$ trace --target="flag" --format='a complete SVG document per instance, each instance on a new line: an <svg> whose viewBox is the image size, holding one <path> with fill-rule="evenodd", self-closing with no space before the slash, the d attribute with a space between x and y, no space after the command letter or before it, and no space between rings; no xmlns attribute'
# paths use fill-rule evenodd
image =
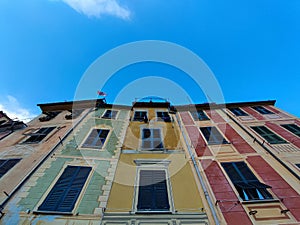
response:
<svg viewBox="0 0 300 225"><path fill-rule="evenodd" d="M104 92L98 90L97 92L99 96L105 96L108 95Z"/></svg>

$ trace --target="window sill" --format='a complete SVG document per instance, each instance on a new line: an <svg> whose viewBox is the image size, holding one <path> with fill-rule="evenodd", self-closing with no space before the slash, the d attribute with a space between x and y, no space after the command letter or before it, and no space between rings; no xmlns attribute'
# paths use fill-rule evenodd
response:
<svg viewBox="0 0 300 225"><path fill-rule="evenodd" d="M280 200L278 199L265 199L263 200L255 200L243 201L242 199L241 203L246 205L247 204L254 204L267 203L271 203L280 202Z"/></svg>
<svg viewBox="0 0 300 225"><path fill-rule="evenodd" d="M278 145L287 144L291 144L289 142L285 142L277 143L272 143L268 142L268 144L273 145Z"/></svg>
<svg viewBox="0 0 300 225"><path fill-rule="evenodd" d="M219 145L220 146L227 145L231 145L231 143L229 142L225 142L227 143L208 143L207 146L214 146Z"/></svg>
<svg viewBox="0 0 300 225"><path fill-rule="evenodd" d="M172 212L170 211L136 211L135 214L172 214Z"/></svg>
<svg viewBox="0 0 300 225"><path fill-rule="evenodd" d="M35 210L31 213L36 214L40 214L55 215L63 215L70 216L75 215L71 212L67 212L51 211L43 211Z"/></svg>

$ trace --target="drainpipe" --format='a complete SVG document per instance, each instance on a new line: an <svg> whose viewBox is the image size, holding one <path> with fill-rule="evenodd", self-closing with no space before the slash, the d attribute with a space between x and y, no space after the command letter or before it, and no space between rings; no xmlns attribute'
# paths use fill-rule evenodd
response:
<svg viewBox="0 0 300 225"><path fill-rule="evenodd" d="M276 160L284 167L295 177L299 180L300 180L300 176L298 175L292 170L279 158L267 147L261 142L254 137L243 125L236 121L237 120L230 115L223 109L219 109L226 115L236 124L252 138L255 139L258 144L264 149Z"/></svg>
<svg viewBox="0 0 300 225"><path fill-rule="evenodd" d="M189 154L193 163L193 165L195 169L200 182L200 184L204 192L204 194L209 206L214 220L216 225L220 225L220 222L217 216L217 213L215 209L211 199L209 195L205 184L204 179L201 174L195 158L193 153L188 143L187 138L183 130L183 128L177 114L176 113L176 118L179 126L181 130L183 136L188 149Z"/></svg>
<svg viewBox="0 0 300 225"><path fill-rule="evenodd" d="M27 181L37 170L52 154L56 149L69 135L82 121L92 110L92 107L75 125L71 128L51 150L32 170L32 171L28 173L26 177L22 180L0 205L2 209L3 209L8 202L16 193Z"/></svg>

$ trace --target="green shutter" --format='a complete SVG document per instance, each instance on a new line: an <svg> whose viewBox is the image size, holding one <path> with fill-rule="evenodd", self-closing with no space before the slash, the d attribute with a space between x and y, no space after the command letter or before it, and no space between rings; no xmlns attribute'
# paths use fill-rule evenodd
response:
<svg viewBox="0 0 300 225"><path fill-rule="evenodd" d="M58 180L44 201L39 207L38 210L43 211L66 212L71 212L74 207L78 197L82 189L91 170L91 167L68 166Z"/></svg>

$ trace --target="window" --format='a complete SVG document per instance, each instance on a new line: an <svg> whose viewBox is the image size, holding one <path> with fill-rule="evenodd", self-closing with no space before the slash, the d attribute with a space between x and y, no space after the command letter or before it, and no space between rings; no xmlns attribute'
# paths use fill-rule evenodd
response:
<svg viewBox="0 0 300 225"><path fill-rule="evenodd" d="M148 121L147 112L148 111L135 111L133 120L136 121L141 121L139 122L145 121L147 122Z"/></svg>
<svg viewBox="0 0 300 225"><path fill-rule="evenodd" d="M18 163L21 159L1 159L0 162L0 178L5 175L8 171Z"/></svg>
<svg viewBox="0 0 300 225"><path fill-rule="evenodd" d="M42 122L48 121L56 117L60 112L61 111L51 111L49 112L43 112L43 114L47 115L43 117L41 117L38 119Z"/></svg>
<svg viewBox="0 0 300 225"><path fill-rule="evenodd" d="M161 130L159 129L155 129L146 128L142 129L142 147L141 145L142 150L158 150L163 149L163 145L161 135Z"/></svg>
<svg viewBox="0 0 300 225"><path fill-rule="evenodd" d="M277 144L288 143L280 137L278 136L267 128L263 126L258 126L254 127L250 127L256 132L269 143L272 144Z"/></svg>
<svg viewBox="0 0 300 225"><path fill-rule="evenodd" d="M28 134L30 137L23 142L26 143L38 143L44 139L55 127L45 127L41 128L36 132Z"/></svg>
<svg viewBox="0 0 300 225"><path fill-rule="evenodd" d="M283 124L285 125L280 125L283 127L299 137L300 137L300 127L295 124Z"/></svg>
<svg viewBox="0 0 300 225"><path fill-rule="evenodd" d="M149 212L153 211L158 212L163 212L170 211L170 206L168 198L168 192L166 178L166 174L165 170L140 170L139 173L138 197L137 210L139 212Z"/></svg>
<svg viewBox="0 0 300 225"><path fill-rule="evenodd" d="M119 111L111 110L106 110L106 111L102 117L102 118L107 119L115 119L118 112Z"/></svg>
<svg viewBox="0 0 300 225"><path fill-rule="evenodd" d="M64 171L55 184L43 202L38 208L39 211L44 211L65 212L72 212L73 209L83 187L91 170L91 167L73 166L67 166Z"/></svg>
<svg viewBox="0 0 300 225"><path fill-rule="evenodd" d="M71 114L65 115L65 117L67 120L76 119L79 115L80 117L81 113L85 110L83 109L73 109L68 111L72 113Z"/></svg>
<svg viewBox="0 0 300 225"><path fill-rule="evenodd" d="M300 170L300 163L296 164L295 164Z"/></svg>
<svg viewBox="0 0 300 225"><path fill-rule="evenodd" d="M214 127L200 127L200 129L205 138L209 145L225 144L229 144L228 143L226 140L218 130Z"/></svg>
<svg viewBox="0 0 300 225"><path fill-rule="evenodd" d="M221 163L221 164L238 192L240 197L245 201L256 200L273 199L272 195L267 191L267 188L271 188L271 187L267 185L260 182L252 172L249 168L245 162L228 162L224 163Z"/></svg>
<svg viewBox="0 0 300 225"><path fill-rule="evenodd" d="M248 116L248 114L244 112L244 111L239 108L230 108L229 110L236 116Z"/></svg>
<svg viewBox="0 0 300 225"><path fill-rule="evenodd" d="M90 148L94 148L101 149L103 146L108 135L109 131L110 130L104 129L93 129L86 140L82 146L83 147Z"/></svg>
<svg viewBox="0 0 300 225"><path fill-rule="evenodd" d="M171 122L171 117L170 117L168 112L156 112L157 116L157 119L158 121Z"/></svg>
<svg viewBox="0 0 300 225"><path fill-rule="evenodd" d="M261 114L274 114L274 113L265 108L261 106L256 106L252 107L252 108Z"/></svg>
<svg viewBox="0 0 300 225"><path fill-rule="evenodd" d="M197 111L192 111L191 114L194 120L196 121L200 120L199 121L209 120L208 116L206 114L203 110L199 110Z"/></svg>

